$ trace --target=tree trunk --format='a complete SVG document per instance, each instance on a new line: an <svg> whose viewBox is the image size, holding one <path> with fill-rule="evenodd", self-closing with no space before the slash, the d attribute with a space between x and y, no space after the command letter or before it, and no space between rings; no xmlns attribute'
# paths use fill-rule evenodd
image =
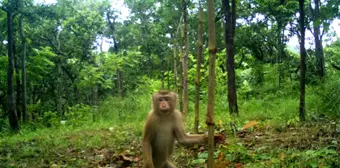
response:
<svg viewBox="0 0 340 168"><path fill-rule="evenodd" d="M304 16L305 18L304 9L304 0L299 0L299 6L300 18L299 22L300 26L300 35L301 33L300 42L300 58L301 56L300 65L300 98L299 115L300 121L305 121L305 75L306 65L305 61L306 57L305 42L305 31Z"/></svg>
<svg viewBox="0 0 340 168"><path fill-rule="evenodd" d="M62 82L61 75L62 77L61 71L61 67L60 62L57 62L57 75L58 73L57 82L57 86L56 93L57 103L56 101L57 111L59 116L62 116L63 112L62 105L62 93L63 95L62 86Z"/></svg>
<svg viewBox="0 0 340 168"><path fill-rule="evenodd" d="M177 79L177 48L175 40L174 41L173 49L174 51L174 89L176 93L178 92Z"/></svg>
<svg viewBox="0 0 340 168"><path fill-rule="evenodd" d="M16 108L17 112L18 122L20 122L22 118L20 110L20 106L21 90L20 76L19 67L19 59L17 53L16 55L16 51L15 40L13 40L13 53L14 61L15 73L16 85L15 90L16 88Z"/></svg>
<svg viewBox="0 0 340 168"><path fill-rule="evenodd" d="M167 60L167 73L168 71L167 76L167 90L170 90L170 70L171 72L170 63L170 57L168 57Z"/></svg>
<svg viewBox="0 0 340 168"><path fill-rule="evenodd" d="M179 93L179 100L180 110L184 115L183 110L183 44L184 32L182 27L181 33L181 37L180 54L180 78L179 76L180 80Z"/></svg>
<svg viewBox="0 0 340 168"><path fill-rule="evenodd" d="M278 26L277 25L278 41L277 43L278 47L278 51L277 58L276 63L277 61L278 80L278 88L280 88L282 81L284 78L284 74L282 64L281 64L283 60L284 50L285 47L283 43L284 37L284 27L286 27L282 24L284 24L282 20L282 16L280 15L276 17L277 22ZM280 0L280 5L284 5L285 0Z"/></svg>
<svg viewBox="0 0 340 168"><path fill-rule="evenodd" d="M172 37L173 41L174 49L174 73L175 89L176 93L179 93L178 83L177 78L178 78L177 75L178 75L177 70L177 43L176 45L177 41L177 37L178 33L181 29L180 30L182 20L183 18L183 13L180 19L176 32ZM181 61L180 59L180 63L181 65ZM180 58L181 60L181 55Z"/></svg>
<svg viewBox="0 0 340 168"><path fill-rule="evenodd" d="M57 78L57 82L56 97L56 103L58 115L61 117L63 115L62 102L63 89L62 80L62 73L61 69L62 63L59 59L56 63L57 69L57 74L58 74ZM56 38L57 43L57 47L60 52L60 44L61 46L60 39L60 34L61 32L59 31Z"/></svg>
<svg viewBox="0 0 340 168"><path fill-rule="evenodd" d="M74 88L73 87L74 93L76 104L81 104L80 93L79 95L79 90L76 85L73 86Z"/></svg>
<svg viewBox="0 0 340 168"><path fill-rule="evenodd" d="M13 83L14 64L13 45L13 14L10 8L7 12L7 23L8 47L8 64L9 62L8 69L7 79L8 83L8 108L9 122L12 130L16 132L19 130L19 123L18 121L16 108L15 95Z"/></svg>
<svg viewBox="0 0 340 168"><path fill-rule="evenodd" d="M26 38L24 33L23 24L23 17L21 14L19 22L20 30L21 45L22 55L22 75L22 114L23 122L26 123L28 118L27 117L27 96L26 71Z"/></svg>
<svg viewBox="0 0 340 168"><path fill-rule="evenodd" d="M318 69L317 67L318 74L320 78L323 78L325 74L325 64L323 50L322 39L322 35L320 32L320 24L317 24L315 23L320 16L320 12L319 9L321 4L320 0L314 0L315 9L314 10L314 18L313 22L314 26L313 25L314 32L313 37L314 35L315 46L315 50L317 65Z"/></svg>
<svg viewBox="0 0 340 168"><path fill-rule="evenodd" d="M229 0L222 0L223 5L225 9L225 22L224 26L225 34L225 40L227 52L227 59L226 64L227 62L228 80L228 92L229 112L231 114L238 114L237 96L236 92L235 71L234 50L234 38L235 34L236 18L236 4L235 0L232 0L232 5L230 9L230 4Z"/></svg>
<svg viewBox="0 0 340 168"><path fill-rule="evenodd" d="M201 61L203 46L203 9L202 9L200 1L199 2L199 17L198 34L198 38L197 51L197 55L196 78L196 83L195 81L196 86L195 93L195 116L194 127L194 131L197 135L198 131L199 121L199 111L200 89L200 73Z"/></svg>
<svg viewBox="0 0 340 168"><path fill-rule="evenodd" d="M208 125L208 158L207 167L209 168L213 168L215 167L214 162L214 125L214 107L215 85L215 67L216 47L215 43L216 43L215 37L214 6L214 0L208 0L208 24L209 46L209 77L208 96L208 100L206 124Z"/></svg>
<svg viewBox="0 0 340 168"><path fill-rule="evenodd" d="M123 92L122 83L122 79L120 70L118 68L117 73L117 77L118 91L120 97L123 97Z"/></svg>
<svg viewBox="0 0 340 168"><path fill-rule="evenodd" d="M164 85L165 81L163 80L165 80L164 75L165 71L164 64L164 60L162 57L161 66L161 70L162 68L161 72L162 76L162 82L161 83L162 87L161 85L163 91L164 89Z"/></svg>
<svg viewBox="0 0 340 168"><path fill-rule="evenodd" d="M148 64L149 70L149 76L151 79L152 75L152 71L153 69L152 62L152 55L151 54L147 54L149 55L148 58L148 62L149 66ZM148 51L150 51L149 48Z"/></svg>
<svg viewBox="0 0 340 168"><path fill-rule="evenodd" d="M189 96L188 89L188 61L189 49L188 24L188 15L187 8L188 0L183 0L183 12L184 30L184 35L183 39L185 42L185 52L183 62L183 93L184 97L183 104L183 114L186 115L188 114L189 103L188 100Z"/></svg>
<svg viewBox="0 0 340 168"><path fill-rule="evenodd" d="M34 88L32 83L29 84L30 90L29 99L29 103L32 107L34 103L34 96L35 98L34 93ZM27 111L28 119L28 121L32 121L33 117L33 111Z"/></svg>
<svg viewBox="0 0 340 168"><path fill-rule="evenodd" d="M97 111L98 99L98 85L96 84L92 91L93 96L92 99L93 97L92 102L94 107L93 115L92 118L94 123L96 120Z"/></svg>

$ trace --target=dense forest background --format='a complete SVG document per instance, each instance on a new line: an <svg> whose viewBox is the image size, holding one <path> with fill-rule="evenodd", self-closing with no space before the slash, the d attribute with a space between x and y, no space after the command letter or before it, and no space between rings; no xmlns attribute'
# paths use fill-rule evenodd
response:
<svg viewBox="0 0 340 168"><path fill-rule="evenodd" d="M186 116L185 122L188 132L206 132L205 115L208 102L209 55L208 40L208 23L207 2L200 0L111 0L62 0L48 1L26 0L0 0L0 138L0 166L9 167L95 167L100 166L137 167L141 165L140 150L141 127L151 107L151 94L161 89L167 89L179 93L178 107ZM215 2L216 55L214 104L215 130L227 136L227 142L217 147L215 159L218 165L240 167L339 167L340 100L340 0L223 0ZM183 167L200 167L207 157L205 146L190 148L179 147L173 160Z"/></svg>

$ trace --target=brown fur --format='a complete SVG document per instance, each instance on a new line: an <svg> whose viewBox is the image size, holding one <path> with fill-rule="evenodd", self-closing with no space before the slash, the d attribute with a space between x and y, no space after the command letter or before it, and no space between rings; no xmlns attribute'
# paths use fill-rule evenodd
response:
<svg viewBox="0 0 340 168"><path fill-rule="evenodd" d="M142 148L144 156L144 168L175 168L177 167L170 162L170 157L173 152L175 140L176 140L182 145L188 145L204 143L207 141L207 137L204 135L188 135L185 133L184 126L182 119L182 115L177 109L176 111L177 94L173 92L163 90L153 94L152 99L152 109L147 118L144 128L142 144ZM162 99L165 98L168 102L170 107L168 111L160 111L160 99Z"/></svg>

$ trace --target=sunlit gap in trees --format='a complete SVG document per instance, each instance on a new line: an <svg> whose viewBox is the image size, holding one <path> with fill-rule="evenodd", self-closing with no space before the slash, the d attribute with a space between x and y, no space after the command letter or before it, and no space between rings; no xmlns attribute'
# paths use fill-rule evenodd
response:
<svg viewBox="0 0 340 168"><path fill-rule="evenodd" d="M119 17L115 20L118 22L122 22L126 20L127 20L130 15L130 11L124 3L124 0L111 0L111 4L112 8L116 11ZM110 39L103 36L98 35L96 38L96 41L92 44L96 47L95 51L97 52L100 52L100 45L102 45L102 52L107 52L111 46L112 47L114 45L113 43L113 39ZM56 0L34 0L34 3L38 4L42 4L49 5L54 4L58 1ZM157 2L156 7L160 7L160 3L158 3ZM2 43L7 44L7 40Z"/></svg>
<svg viewBox="0 0 340 168"><path fill-rule="evenodd" d="M126 20L130 17L130 9L124 4L124 0L111 0L112 8L116 11L117 11L119 17L116 20L116 22L122 22ZM102 45L102 52L106 52L110 49L109 48L114 46L114 44L113 39L111 39L101 36L97 36L96 41L94 44L95 47L96 45L96 51L99 52L100 52L100 46L98 45ZM118 41L117 43L119 43Z"/></svg>
<svg viewBox="0 0 340 168"><path fill-rule="evenodd" d="M33 2L36 4L44 4L49 5L54 4L58 1L56 0L34 0Z"/></svg>
<svg viewBox="0 0 340 168"><path fill-rule="evenodd" d="M337 38L340 38L340 19L336 19L334 20L333 20L330 26L330 30L325 36L323 43L324 46L336 41ZM119 16L116 21L118 22L122 22L128 19L130 15L130 9L124 4L124 0L111 0L112 4L112 8L116 10L119 15ZM109 48L113 46L113 40L105 37L99 36L98 35L96 42L92 45L96 46L96 51L100 53L100 46L98 45L102 45L102 52L106 52L110 49ZM292 49L294 51L298 52L299 50L299 41L297 35L294 35L288 39L287 47ZM306 31L306 48L314 49L314 44L313 35L310 31ZM46 4L52 4L56 3L57 0L34 0L35 3ZM258 14L257 15L256 13L256 17L250 22L253 23L258 23L264 20L264 15ZM288 34L291 27L291 25L287 25L284 34ZM237 23L241 24L245 24L245 20L239 19L237 19ZM158 8L162 5L158 1L155 5L157 9ZM196 8L195 11L188 11L189 15L193 12L197 12ZM296 17L298 18L300 13L296 13ZM3 44L7 44L7 43L6 39L3 43ZM321 30L322 32L323 28L321 25ZM312 7L314 7L314 4L312 4ZM297 22L293 23L297 25ZM193 1L196 2L195 0Z"/></svg>
<svg viewBox="0 0 340 168"><path fill-rule="evenodd" d="M324 46L328 45L334 42L339 38L340 38L340 19L335 19L331 22L328 33L324 34L323 45ZM306 49L313 49L315 48L314 39L312 32L306 29L305 36L305 43ZM293 35L289 40L288 42L288 46L293 47L293 50L296 51L296 50L299 51L299 41L297 35ZM288 34L290 29L291 29L291 25L287 25L285 30L285 34ZM296 13L294 17L299 18L299 13ZM323 27L321 24L320 29L322 33L323 31ZM293 22L293 24L298 25L297 20Z"/></svg>
<svg viewBox="0 0 340 168"><path fill-rule="evenodd" d="M335 19L331 24L329 32L324 36L327 37L323 39L323 45L325 46L337 40L337 38L340 38L340 21L339 19ZM260 23L264 21L265 17L264 15L260 14L256 14L254 18L253 19L250 15L247 19L248 20L242 19L237 19L237 24L246 25L250 23ZM299 41L296 33L289 38L287 45L287 47L291 49L296 52L299 52ZM315 45L314 44L314 39L313 35L310 31L306 31L305 37L306 43L306 48L314 49ZM284 32L286 35L290 33L291 25L287 24ZM273 21L269 19L268 23L268 27L269 29L273 26ZM299 17L299 13L296 13L295 17L297 18ZM293 25L298 25L297 21L294 21ZM321 33L323 29L321 25ZM249 23L246 22L249 21Z"/></svg>

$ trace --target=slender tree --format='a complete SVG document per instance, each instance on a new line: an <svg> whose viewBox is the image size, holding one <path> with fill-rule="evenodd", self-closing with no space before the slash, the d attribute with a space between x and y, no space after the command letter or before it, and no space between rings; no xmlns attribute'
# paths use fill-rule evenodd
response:
<svg viewBox="0 0 340 168"><path fill-rule="evenodd" d="M208 100L206 124L208 125L208 160L207 167L209 168L213 168L214 166L214 107L215 85L215 70L216 48L215 32L214 11L214 0L209 0L208 3L208 20L209 46L209 77L208 96Z"/></svg>
<svg viewBox="0 0 340 168"><path fill-rule="evenodd" d="M61 66L61 62L57 62L56 66L57 70L57 73L58 75L56 83L57 83L57 87L55 92L56 96L56 104L58 115L61 116L63 115L62 102L62 94L63 90L62 81L62 75Z"/></svg>
<svg viewBox="0 0 340 168"><path fill-rule="evenodd" d="M16 88L15 86L16 94L16 108L18 120L20 123L21 118L22 118L20 110L20 105L21 93L21 89L20 74L19 69L20 71L19 64L19 55L17 54L16 47L16 41L14 40L15 38L13 40L13 50L14 64L15 72ZM15 33L15 30L14 31Z"/></svg>
<svg viewBox="0 0 340 168"><path fill-rule="evenodd" d="M21 61L22 67L22 88L22 116L24 124L26 121L27 123L27 96L26 71L26 38L24 33L23 22L23 15L21 15L19 19L20 35L21 43L22 57Z"/></svg>
<svg viewBox="0 0 340 168"><path fill-rule="evenodd" d="M165 76L164 73L165 73L164 68L165 70L164 63L164 58L162 58L161 61L161 67L162 71L161 72L162 76L161 85L162 90L164 90L164 79L165 81L164 76Z"/></svg>
<svg viewBox="0 0 340 168"><path fill-rule="evenodd" d="M312 9L312 4L311 6L312 1L310 1L310 9L312 14L313 24L313 29L314 31L312 32L314 37L315 48L315 52L317 65L317 71L320 78L323 78L325 74L325 63L324 58L322 41L323 37L323 33L320 32L320 24L317 23L320 18L320 8L321 4L320 0L314 0L314 9Z"/></svg>
<svg viewBox="0 0 340 168"><path fill-rule="evenodd" d="M175 39L173 44L174 60L174 64L173 62L174 66L174 73L173 71L174 75L174 89L176 93L178 92L177 79L178 78L177 75L177 47Z"/></svg>
<svg viewBox="0 0 340 168"><path fill-rule="evenodd" d="M300 29L300 58L301 56L300 63L300 98L299 115L300 121L305 121L305 77L306 63L306 59L305 40L305 21L304 4L304 0L299 0L299 11L300 15L299 19Z"/></svg>
<svg viewBox="0 0 340 168"><path fill-rule="evenodd" d="M283 16L284 14L280 12L276 12L278 13L275 18L276 18L277 24L277 36L278 34L277 42L278 48L277 61L276 59L278 74L279 72L278 79L278 87L280 88L282 81L284 77L284 74L282 64L281 64L283 60L285 44L284 43L284 36L285 25L283 21L284 16ZM279 5L284 5L285 1L286 0L280 0Z"/></svg>
<svg viewBox="0 0 340 168"><path fill-rule="evenodd" d="M170 72L171 71L171 67L170 63L171 61L171 57L167 57L167 71ZM167 73L167 89L170 90L170 75L171 74Z"/></svg>
<svg viewBox="0 0 340 168"><path fill-rule="evenodd" d="M183 104L183 114L187 115L188 111L188 106L189 108L188 101L189 97L188 88L188 64L189 46L188 27L188 14L187 10L188 0L183 0L183 16L184 28L183 26L184 35L183 39L185 42L185 51L183 61L183 99L184 97Z"/></svg>
<svg viewBox="0 0 340 168"><path fill-rule="evenodd" d="M57 83L57 87L55 92L56 96L56 103L57 111L60 117L61 116L63 115L62 102L63 89L62 78L62 72L61 68L62 60L59 58L57 61L56 65L57 71L57 75L58 75L56 83ZM60 30L57 34L56 38L57 44L57 50L60 51L61 45L60 39L60 35L61 31Z"/></svg>
<svg viewBox="0 0 340 168"><path fill-rule="evenodd" d="M231 0L231 8L230 5L230 0L222 0L223 8L224 6L225 21L224 25L225 37L225 41L227 53L227 58L226 63L228 74L228 94L229 110L230 114L238 114L237 96L236 91L235 73L234 46L235 29L236 25L236 2L235 0Z"/></svg>
<svg viewBox="0 0 340 168"><path fill-rule="evenodd" d="M184 35L184 30L182 25L181 30L181 36L180 53L180 73L179 71L180 75L179 78L180 80L179 91L178 95L179 93L179 100L180 110L184 115L183 106L183 82L184 78L183 73L183 61L184 63L183 59L184 59L183 53L183 49Z"/></svg>
<svg viewBox="0 0 340 168"><path fill-rule="evenodd" d="M116 39L114 35L115 31L116 21L115 23L116 17L115 18L114 13L110 8L106 10L106 17L109 29L109 37L111 37L113 41L114 45L114 50L115 54L118 54L118 44ZM120 69L117 69L116 75L117 73L117 79L118 93L120 97L123 97L123 90L122 73ZM151 66L151 59L149 56L148 61ZM152 67L151 69L150 67L149 72L151 72ZM151 73L148 74L151 75Z"/></svg>
<svg viewBox="0 0 340 168"><path fill-rule="evenodd" d="M180 18L176 32L174 36L172 37L173 41L174 58L174 76L175 86L175 90L178 94L179 92L179 90L177 80L178 77L176 76L178 75L177 68L177 40L176 40L181 29L182 19L183 21L183 14Z"/></svg>
<svg viewBox="0 0 340 168"><path fill-rule="evenodd" d="M92 90L92 105L94 106L92 118L93 122L97 121L96 120L97 111L98 101L98 84L95 84L94 88Z"/></svg>
<svg viewBox="0 0 340 168"><path fill-rule="evenodd" d="M199 2L199 17L198 34L197 53L196 79L195 86L196 84L195 97L195 115L194 128L194 132L197 133L198 133L199 120L199 104L200 80L200 73L201 61L203 45L203 11L200 0Z"/></svg>
<svg viewBox="0 0 340 168"><path fill-rule="evenodd" d="M13 40L13 10L11 6L13 4L9 4L10 7L6 8L1 8L6 11L7 15L7 34L8 42L7 46L8 50L8 67L7 80L8 88L7 92L8 96L8 110L9 122L12 130L16 132L19 130L19 125L16 107L15 95L13 83L14 64L14 60L13 47L14 49Z"/></svg>

